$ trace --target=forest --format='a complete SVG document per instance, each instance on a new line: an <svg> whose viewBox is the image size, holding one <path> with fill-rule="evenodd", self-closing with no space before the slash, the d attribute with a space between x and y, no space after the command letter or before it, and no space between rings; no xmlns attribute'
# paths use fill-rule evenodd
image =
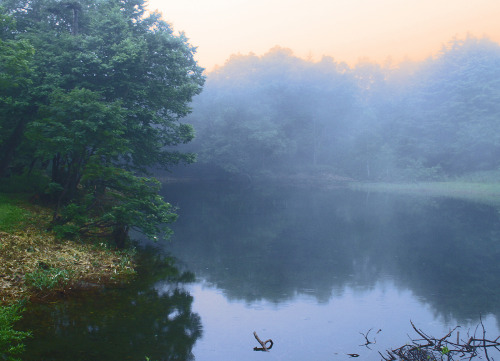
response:
<svg viewBox="0 0 500 361"><path fill-rule="evenodd" d="M130 229L137 229L152 239L169 230L164 226L176 218L173 207L158 195L160 184L150 175L180 164L198 163L187 168L187 172L197 174L201 171L225 177L241 176L246 179L291 177L303 174L347 180L402 182L451 179L472 174L495 174L500 164L500 45L485 38L454 39L444 45L439 53L425 61L379 65L366 60L353 67L329 57L316 62L298 58L288 49L277 47L262 55L234 55L223 65L208 73L198 65L194 57L196 50L183 33L176 34L159 13L148 13L142 0L109 0L60 3L54 0L2 0L0 35L0 174L4 181L23 188L22 176L32 178L29 191L35 199L54 206L52 229L64 236L108 235L122 248ZM180 175L186 168L174 167Z"/></svg>
<svg viewBox="0 0 500 361"><path fill-rule="evenodd" d="M439 53L425 61L381 65L361 60L354 68L327 56L317 63L293 56L292 50L276 47L261 57L254 55L234 55L224 65L209 73L203 93L194 99L193 112L186 120L196 128L196 139L186 148L198 154L198 169L218 170L227 175L243 175L252 177L296 175L302 173L335 175L354 180L399 182L452 179L470 174L483 174L498 170L500 163L500 45L485 38L471 38L455 39L444 45Z"/></svg>

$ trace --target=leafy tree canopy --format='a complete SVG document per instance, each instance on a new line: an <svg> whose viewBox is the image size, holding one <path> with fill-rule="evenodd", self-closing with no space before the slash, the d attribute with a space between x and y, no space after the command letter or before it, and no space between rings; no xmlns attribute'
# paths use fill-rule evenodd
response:
<svg viewBox="0 0 500 361"><path fill-rule="evenodd" d="M158 187L153 180L141 177L151 167L166 167L181 162L192 163L194 154L177 152L173 147L190 141L194 136L194 128L179 121L192 111L189 104L194 96L200 93L204 82L203 69L199 67L193 57L195 50L183 33L176 35L170 25L157 13L147 14L143 0L60 1L56 0L4 0L0 21L0 104L2 108L0 138L4 152L0 154L0 176L39 168L50 177L49 197L56 205L54 223L68 230L89 232L90 225L100 226L92 232L109 230L121 244L130 226L136 227L152 237L158 229L154 224L175 218L169 205L155 195ZM73 209L77 208L87 218L77 220ZM9 87L19 87L14 94Z"/></svg>

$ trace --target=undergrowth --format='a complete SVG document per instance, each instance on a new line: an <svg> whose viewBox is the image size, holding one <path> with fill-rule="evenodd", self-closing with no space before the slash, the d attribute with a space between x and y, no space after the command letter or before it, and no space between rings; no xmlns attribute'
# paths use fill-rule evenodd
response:
<svg viewBox="0 0 500 361"><path fill-rule="evenodd" d="M24 351L25 347L23 340L31 335L31 333L26 331L19 331L14 329L14 325L21 317L21 313L23 310L23 304L21 302L6 306L0 306L0 359L12 361L20 359L16 357Z"/></svg>
<svg viewBox="0 0 500 361"><path fill-rule="evenodd" d="M17 205L15 200L11 198L4 195L0 194L0 231L7 232L15 231L21 227L23 223L27 221L29 216L29 212Z"/></svg>
<svg viewBox="0 0 500 361"><path fill-rule="evenodd" d="M82 288L97 287L122 283L135 274L134 250L117 250L107 244L106 240L101 238L84 242L58 238L54 232L48 230L52 216L52 212L49 208L33 205L19 197L0 193L0 210L8 210L8 212L0 212L0 297L0 304L8 304L24 298L34 300L48 300Z"/></svg>

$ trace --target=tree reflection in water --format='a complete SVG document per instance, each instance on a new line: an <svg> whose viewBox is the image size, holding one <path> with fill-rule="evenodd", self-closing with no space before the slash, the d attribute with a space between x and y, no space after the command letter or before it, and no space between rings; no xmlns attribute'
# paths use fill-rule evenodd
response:
<svg viewBox="0 0 500 361"><path fill-rule="evenodd" d="M373 289L379 281L390 280L401 290L410 290L445 320L477 323L480 315L494 314L500 320L500 293L495 285L500 284L500 231L499 212L495 207L453 199L357 192L346 189L311 189L264 184L241 188L224 185L181 185L166 186L164 192L179 205L181 212L179 220L174 225L174 241L166 246L170 251L185 262L198 277L222 290L227 298L252 302L264 299L277 304L289 302L298 294L314 295L320 303L328 303L332 295L339 297L349 288Z"/></svg>
<svg viewBox="0 0 500 361"><path fill-rule="evenodd" d="M23 355L23 360L146 360L146 356L152 360L189 360L194 359L191 351L196 341L202 334L201 318L192 311L192 297L181 285L195 278L192 274L180 273L167 258L149 256L143 263L143 267L138 278L129 288L101 291L91 296L81 297L50 305L31 305L25 314L21 328L33 330L34 338L27 341L27 353ZM160 292L154 287L157 280L170 280L172 287L168 292Z"/></svg>

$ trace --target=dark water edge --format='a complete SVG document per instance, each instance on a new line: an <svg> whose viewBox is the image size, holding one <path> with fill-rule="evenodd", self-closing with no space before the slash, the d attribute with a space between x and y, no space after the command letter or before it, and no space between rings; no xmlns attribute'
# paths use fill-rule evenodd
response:
<svg viewBox="0 0 500 361"><path fill-rule="evenodd" d="M177 260L177 268L194 272L197 282L185 283L189 278L170 267L163 267L151 261L146 262L147 270L135 283L124 289L107 290L95 295L54 304L30 306L22 326L34 330L35 338L28 342L27 360L145 360L146 356L153 360L255 360L253 330L265 339L273 338L277 344L266 358L291 360L345 358L347 353L357 353L370 359L380 359L376 351L405 344L411 331L410 320L432 334L440 335L460 323L464 330L474 328L482 316L490 334L498 333L500 314L500 226L498 210L493 207L452 199L360 192L343 188L330 190L266 184L256 186L220 183L204 184L188 182L184 184L167 184L163 191L166 198L179 208L179 219L173 226L175 233L171 242L163 243L157 253L173 254ZM364 332L382 329L372 350L361 348Z"/></svg>
<svg viewBox="0 0 500 361"><path fill-rule="evenodd" d="M137 279L125 287L106 289L47 304L32 304L28 306L19 327L32 330L34 337L26 342L27 350L23 355L23 360L144 360L148 357L152 360L192 360L191 350L195 342L202 334L202 324L199 316L192 311L193 298L184 286L194 280L194 274L187 272L180 272L175 266L173 260L156 249L147 249L143 251ZM169 283L169 287L160 291L154 287L159 280Z"/></svg>

